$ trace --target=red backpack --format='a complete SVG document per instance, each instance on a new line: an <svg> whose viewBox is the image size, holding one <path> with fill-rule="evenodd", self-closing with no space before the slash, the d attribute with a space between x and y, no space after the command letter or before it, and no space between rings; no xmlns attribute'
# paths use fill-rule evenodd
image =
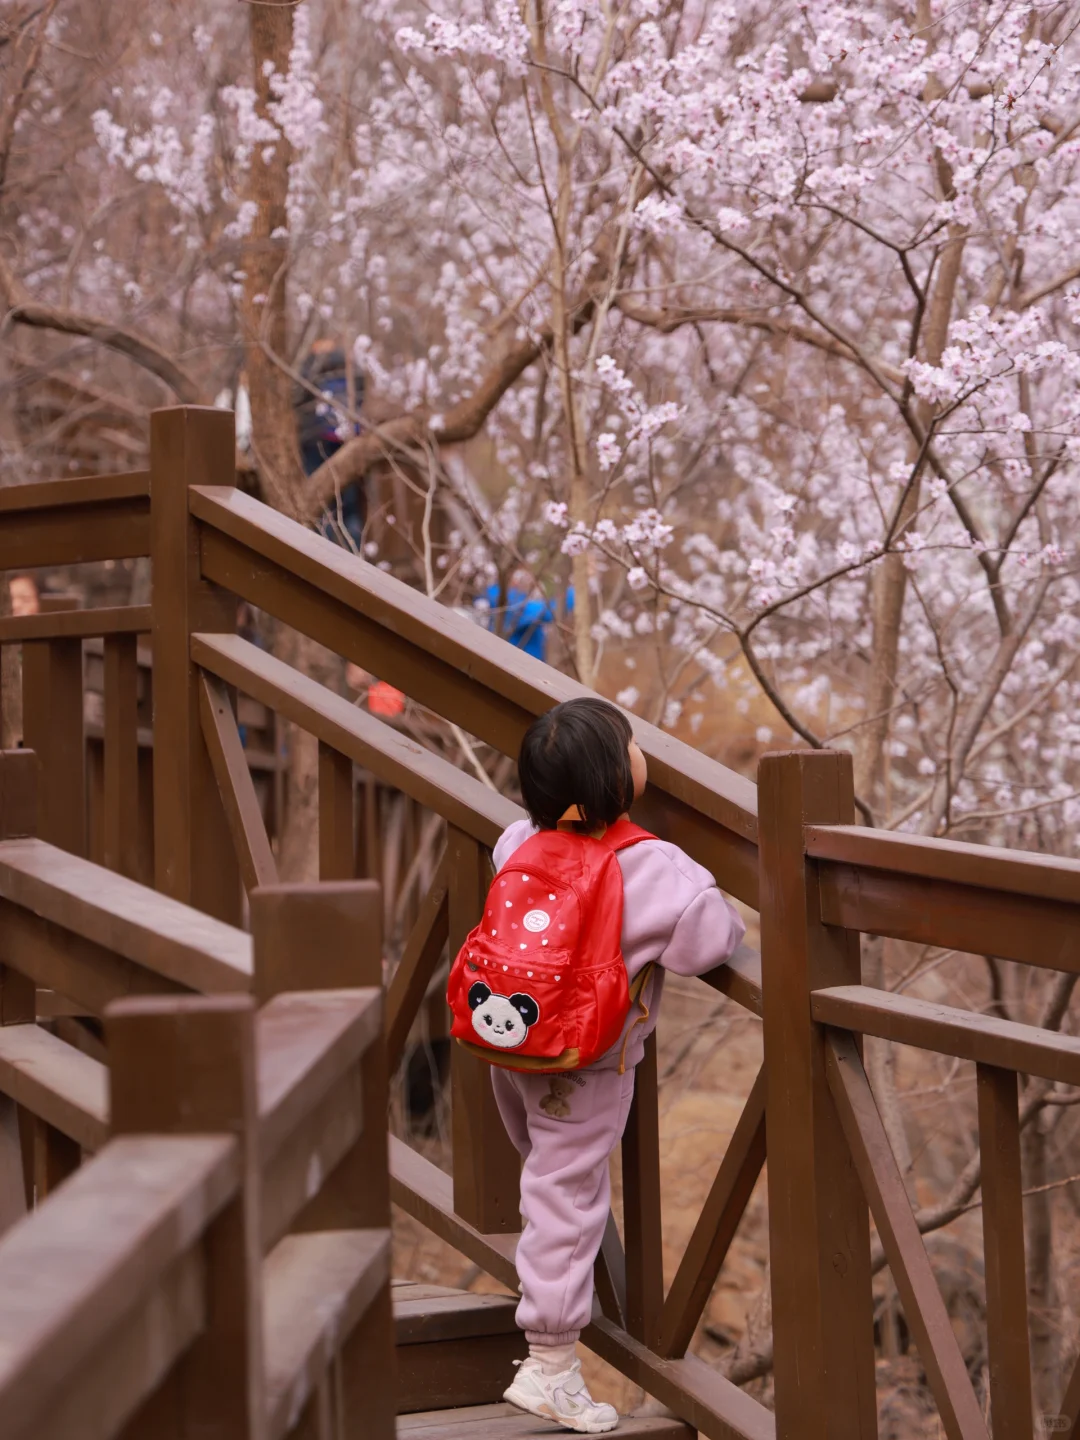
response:
<svg viewBox="0 0 1080 1440"><path fill-rule="evenodd" d="M648 970L636 977L632 994L621 950L623 883L616 852L654 836L622 819L597 839L572 831L544 830L522 843L496 877L485 903L483 919L469 935L451 967L447 999L453 1014L452 1035L469 1050L490 1063L514 1070L547 1073L580 1069L593 1063L618 1041L633 1001L639 1000Z"/></svg>

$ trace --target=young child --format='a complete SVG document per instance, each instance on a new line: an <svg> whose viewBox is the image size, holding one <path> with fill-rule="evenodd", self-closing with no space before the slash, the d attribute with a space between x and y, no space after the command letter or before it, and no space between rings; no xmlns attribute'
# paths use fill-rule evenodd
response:
<svg viewBox="0 0 1080 1440"><path fill-rule="evenodd" d="M647 838L617 853L624 884L622 951L630 981L652 962L656 964L637 1005L632 1006L619 1041L589 1068L556 1075L491 1068L497 1104L508 1134L523 1158L521 1208L524 1225L517 1252L521 1297L516 1316L530 1346L504 1399L578 1433L595 1434L615 1429L619 1417L613 1406L593 1400L582 1376L575 1343L592 1315L594 1265L604 1235L610 1206L609 1160L624 1131L633 1094L634 1069L643 1056L645 1039L655 1026L665 969L689 977L712 970L730 957L744 935L745 925L707 872L673 844ZM539 829L570 828L601 837L645 790L648 769L625 716L614 706L594 697L560 703L528 728L518 757L521 788L529 818L507 828L494 849L497 871Z"/></svg>

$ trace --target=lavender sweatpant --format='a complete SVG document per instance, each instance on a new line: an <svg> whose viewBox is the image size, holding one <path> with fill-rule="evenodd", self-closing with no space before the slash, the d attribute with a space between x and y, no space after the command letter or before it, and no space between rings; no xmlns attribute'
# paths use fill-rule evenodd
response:
<svg viewBox="0 0 1080 1440"><path fill-rule="evenodd" d="M531 1344L572 1344L591 1319L595 1261L601 1247L610 1207L609 1159L625 1128L633 1095L634 1071L588 1069L557 1077L519 1073L492 1067L495 1097L507 1133L524 1160L521 1181L521 1212L524 1224L517 1252L517 1267L522 1297L515 1318Z"/></svg>

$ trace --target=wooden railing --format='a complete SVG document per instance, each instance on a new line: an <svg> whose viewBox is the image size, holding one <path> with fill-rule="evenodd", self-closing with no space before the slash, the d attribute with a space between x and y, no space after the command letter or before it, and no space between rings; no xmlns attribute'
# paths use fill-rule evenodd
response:
<svg viewBox="0 0 1080 1440"><path fill-rule="evenodd" d="M0 978L0 1332L0 1428L6 1440L77 1436L82 1440L222 1434L258 1440L360 1433L391 1440L395 1416L379 893L370 883L267 888L251 895L251 936L34 837L34 755L26 750L0 755L0 918L5 963ZM104 1020L108 1067L34 1023L44 989Z"/></svg>
<svg viewBox="0 0 1080 1440"><path fill-rule="evenodd" d="M1019 1162L1018 1074L1080 1084L1080 1040L896 995L862 985L859 935L891 936L1063 971L1061 1008L1080 965L1080 863L868 830L856 825L849 755L803 751L764 757L757 787L655 728L634 720L651 778L638 818L712 870L721 886L761 916L761 956L746 948L703 982L763 1018L765 1057L675 1276L664 1286L656 1050L648 1045L623 1146L624 1196L621 1233L613 1218L597 1269L597 1305L585 1343L713 1440L876 1435L871 1213L949 1440L988 1433L860 1058L861 1036L874 1035L976 1062L987 1244L990 1404L994 1437L1033 1434ZM149 510L117 520L119 554L138 537L153 559L154 863L159 892L228 922L239 915L240 878L250 897L258 952L259 895L277 880L276 858L238 741L235 695L247 696L318 739L320 872L329 880L357 873L356 766L442 821L446 848L386 988L386 1046L397 1062L439 966L476 921L490 875L490 846L520 810L477 778L235 635L237 597L369 670L504 755L514 755L529 720L582 687L233 488L231 417L179 408L152 416ZM399 1139L391 1139L391 1196L405 1210L498 1279L514 1286L519 1164L496 1116L486 1067L455 1051L451 1062L452 1160L449 1175ZM687 1350L767 1155L775 1414ZM40 562L67 552L68 529L42 521L34 535ZM1080 1434L1080 1369L1061 1400L1061 1433ZM95 529L95 555L109 550L105 523Z"/></svg>

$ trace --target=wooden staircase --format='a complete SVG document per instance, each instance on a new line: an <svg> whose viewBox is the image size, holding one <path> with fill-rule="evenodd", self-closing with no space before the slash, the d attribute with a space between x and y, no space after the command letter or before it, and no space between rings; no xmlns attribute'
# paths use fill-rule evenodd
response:
<svg viewBox="0 0 1080 1440"><path fill-rule="evenodd" d="M570 1434L551 1422L533 1417L500 1400L512 1374L513 1361L524 1357L528 1346L513 1320L517 1301L506 1296L484 1295L427 1284L397 1280L392 1288L397 1352L398 1440L536 1440ZM623 1417L614 1434L627 1440L695 1440L696 1430L670 1417Z"/></svg>

